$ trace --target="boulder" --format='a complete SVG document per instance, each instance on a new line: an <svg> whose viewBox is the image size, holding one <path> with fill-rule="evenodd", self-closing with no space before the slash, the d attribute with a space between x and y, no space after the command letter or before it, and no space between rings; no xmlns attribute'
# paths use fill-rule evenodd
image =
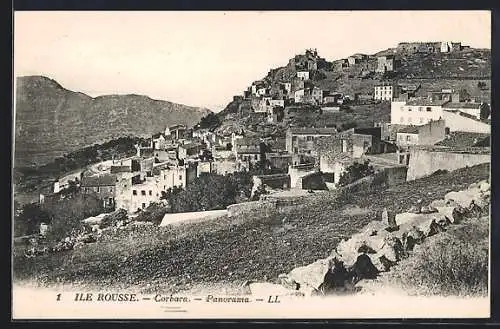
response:
<svg viewBox="0 0 500 329"><path fill-rule="evenodd" d="M308 265L295 268L288 273L288 277L292 280L298 283L301 287L304 285L308 285L313 288L317 290L322 286L325 279L326 274L335 266L334 260L338 260L334 257L330 257L326 259L320 259L313 263Z"/></svg>
<svg viewBox="0 0 500 329"><path fill-rule="evenodd" d="M352 280L352 278L350 274L345 267L343 262L335 258L334 257L332 266L329 271L325 275L323 284L317 290L323 294L328 294L334 292L344 291Z"/></svg>
<svg viewBox="0 0 500 329"><path fill-rule="evenodd" d="M436 209L440 207L444 207L447 206L446 201L443 199L436 199L438 200L434 200L428 205L431 207Z"/></svg>
<svg viewBox="0 0 500 329"><path fill-rule="evenodd" d="M393 263L398 262L402 258L404 253L404 249L402 243L400 239L394 236L386 236L383 241L381 248L377 252L378 257L383 257Z"/></svg>
<svg viewBox="0 0 500 329"><path fill-rule="evenodd" d="M364 248L363 246L367 246L367 239L371 238L369 234L365 232L361 232L363 233L358 233L353 235L350 239L345 241L341 241L337 246L336 251L343 262L347 266L351 266L355 263L360 250Z"/></svg>
<svg viewBox="0 0 500 329"><path fill-rule="evenodd" d="M296 282L296 281L292 279L286 274L280 274L278 277L279 283L283 286L288 289L294 290L298 290L300 288L300 284Z"/></svg>
<svg viewBox="0 0 500 329"><path fill-rule="evenodd" d="M438 212L436 208L432 206L428 205L430 206L423 206L421 209L420 213L425 214L435 213Z"/></svg>
<svg viewBox="0 0 500 329"><path fill-rule="evenodd" d="M421 209L422 208L418 205L413 205L408 209L407 213L418 214L420 213Z"/></svg>
<svg viewBox="0 0 500 329"><path fill-rule="evenodd" d="M475 203L474 199L471 203L471 204L467 210L467 217L473 218L477 218L481 217L483 212L482 207L481 207Z"/></svg>
<svg viewBox="0 0 500 329"><path fill-rule="evenodd" d="M94 225L100 225L103 220L104 217L108 215L106 214L101 214L93 217L89 217L85 219L82 220L83 223L93 226Z"/></svg>
<svg viewBox="0 0 500 329"><path fill-rule="evenodd" d="M415 227L412 227L411 229L403 233L401 241L402 241L402 244L405 251L411 251L414 249L415 245L422 243L425 238L425 237L424 233L419 230Z"/></svg>
<svg viewBox="0 0 500 329"><path fill-rule="evenodd" d="M380 272L385 272L389 270L392 266L396 264L395 262L391 261L384 256L386 255L382 255L377 258L377 261L374 262L374 260L372 257L372 261L374 265Z"/></svg>
<svg viewBox="0 0 500 329"><path fill-rule="evenodd" d="M445 196L445 200L448 201L452 200L453 201L464 208L468 208L473 200L477 201L476 202L481 200L481 190L478 188L474 188L476 189L471 189L463 191L455 192L455 191L447 193Z"/></svg>
<svg viewBox="0 0 500 329"><path fill-rule="evenodd" d="M375 279L378 275L379 271L372 262L371 258L367 254L362 254L357 257L356 261L353 265L349 270L353 278L353 282L356 283L364 279Z"/></svg>
<svg viewBox="0 0 500 329"><path fill-rule="evenodd" d="M123 209L120 208L113 212L104 216L100 224L101 229L102 228L111 226L117 223L118 222L123 221L123 222L127 220L127 211Z"/></svg>
<svg viewBox="0 0 500 329"><path fill-rule="evenodd" d="M438 232L442 231L441 226L437 224L438 222L442 223L446 221L445 215L438 212L434 213L422 214L412 214L406 213L398 214L396 218L400 227L398 234L394 235L401 238L403 232L407 231L414 227L418 228L425 236L429 236L437 233Z"/></svg>
<svg viewBox="0 0 500 329"><path fill-rule="evenodd" d="M464 215L459 206L457 207L443 206L445 207L437 207L438 212L444 216L450 223L452 223L456 224L460 222Z"/></svg>
<svg viewBox="0 0 500 329"><path fill-rule="evenodd" d="M438 224L438 222L446 222L446 217L443 215L438 213L436 214L428 214L427 216L423 216L420 220L414 223L414 226L426 236L424 237L428 237L443 231L443 226Z"/></svg>
<svg viewBox="0 0 500 329"><path fill-rule="evenodd" d="M474 182L476 183L471 183L468 188L471 189L479 188L480 186L480 182Z"/></svg>
<svg viewBox="0 0 500 329"><path fill-rule="evenodd" d="M490 191L491 189L490 183L489 183L486 181L481 181L478 186L479 190L483 192Z"/></svg>
<svg viewBox="0 0 500 329"><path fill-rule="evenodd" d="M406 212L404 213L396 214L395 219L397 225L400 226L410 222L414 221L420 217L420 214Z"/></svg>

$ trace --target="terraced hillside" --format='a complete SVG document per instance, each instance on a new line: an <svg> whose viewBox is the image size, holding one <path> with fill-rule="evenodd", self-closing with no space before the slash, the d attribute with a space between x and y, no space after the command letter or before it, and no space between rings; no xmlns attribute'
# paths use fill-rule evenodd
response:
<svg viewBox="0 0 500 329"><path fill-rule="evenodd" d="M242 216L174 227L139 226L108 233L95 243L85 245L80 249L30 258L23 257L23 246L17 246L14 250L14 280L24 282L35 282L42 285L61 283L70 283L93 287L101 285L108 287L124 288L134 286L145 291L151 289L173 291L187 289L194 284L234 284L253 279L266 279L271 280L295 267L306 265L327 256L343 236L349 236L371 221L379 217L384 206L390 211L399 212L406 210L419 199L425 203L444 196L447 192L464 189L470 184L490 177L490 164L485 164L432 176L374 192L370 191L354 193L340 199L334 191L314 194L300 209L278 214L249 213Z"/></svg>

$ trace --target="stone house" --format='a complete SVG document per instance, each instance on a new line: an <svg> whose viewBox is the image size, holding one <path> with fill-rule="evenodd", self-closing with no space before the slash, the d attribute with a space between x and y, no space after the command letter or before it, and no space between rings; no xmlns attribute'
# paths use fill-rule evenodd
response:
<svg viewBox="0 0 500 329"><path fill-rule="evenodd" d="M180 139L184 138L185 134L186 134L187 128L186 126L181 124L176 124L178 125L173 125L169 127L166 128L165 131L164 135L167 136L171 136L172 139Z"/></svg>
<svg viewBox="0 0 500 329"><path fill-rule="evenodd" d="M402 129L397 132L397 137L396 141L397 145L401 147L405 147L413 145L432 145L436 143L445 139L445 121L442 119L437 121L431 121L425 125L415 126L409 126Z"/></svg>
<svg viewBox="0 0 500 329"><path fill-rule="evenodd" d="M94 176L86 176L82 177L81 183L80 187L83 194L93 194L103 201L104 208L113 208L115 205L115 198L117 179L115 175L107 174L102 175Z"/></svg>
<svg viewBox="0 0 500 329"><path fill-rule="evenodd" d="M388 55L384 56L381 56L377 57L377 67L376 72L381 73L390 72L395 70L396 68L396 60L394 56L395 55Z"/></svg>
<svg viewBox="0 0 500 329"><path fill-rule="evenodd" d="M323 137L331 136L337 134L337 130L334 128L306 128L308 127L300 128L296 127L292 127L287 130L286 137L286 149L289 153L300 154L304 154L315 155L315 145L318 140Z"/></svg>
<svg viewBox="0 0 500 329"><path fill-rule="evenodd" d="M204 149L206 149L205 145L203 143L199 143L193 142L195 143L190 143L182 145L179 145L178 150L178 158L181 159L195 158L199 156Z"/></svg>

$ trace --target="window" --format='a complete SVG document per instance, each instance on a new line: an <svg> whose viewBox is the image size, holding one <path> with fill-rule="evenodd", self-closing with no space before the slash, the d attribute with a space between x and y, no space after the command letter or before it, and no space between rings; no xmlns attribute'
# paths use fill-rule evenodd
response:
<svg viewBox="0 0 500 329"><path fill-rule="evenodd" d="M407 135L406 138L407 141L410 141L411 140L411 136L409 135Z"/></svg>
<svg viewBox="0 0 500 329"><path fill-rule="evenodd" d="M426 111L429 112L433 111L432 110L432 108L430 107L426 107Z"/></svg>
<svg viewBox="0 0 500 329"><path fill-rule="evenodd" d="M423 111L423 108L422 107L418 107L418 111L421 111L419 112Z"/></svg>
<svg viewBox="0 0 500 329"><path fill-rule="evenodd" d="M149 195L152 196L152 190L149 190Z"/></svg>
<svg viewBox="0 0 500 329"><path fill-rule="evenodd" d="M179 180L182 180L183 176L182 178L182 175L179 175Z"/></svg>
<svg viewBox="0 0 500 329"><path fill-rule="evenodd" d="M133 191L133 195L137 195L137 190L133 190L132 193Z"/></svg>
<svg viewBox="0 0 500 329"><path fill-rule="evenodd" d="M408 107L408 111L412 111L412 108L410 107Z"/></svg>
<svg viewBox="0 0 500 329"><path fill-rule="evenodd" d="M146 195L146 191L145 190L141 190L141 195L145 196Z"/></svg>
<svg viewBox="0 0 500 329"><path fill-rule="evenodd" d="M142 203L142 207L143 209L147 206L146 205L145 203Z"/></svg>
<svg viewBox="0 0 500 329"><path fill-rule="evenodd" d="M98 192L100 192L100 188L98 187L96 187L96 192L100 193Z"/></svg>
<svg viewBox="0 0 500 329"><path fill-rule="evenodd" d="M297 136L292 136L292 141L296 141L297 140Z"/></svg>
<svg viewBox="0 0 500 329"><path fill-rule="evenodd" d="M307 136L306 139L308 141L312 141L312 136Z"/></svg>

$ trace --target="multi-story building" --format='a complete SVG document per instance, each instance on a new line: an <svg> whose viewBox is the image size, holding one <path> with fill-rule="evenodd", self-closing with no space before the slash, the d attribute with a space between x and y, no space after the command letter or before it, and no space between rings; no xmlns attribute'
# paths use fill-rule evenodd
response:
<svg viewBox="0 0 500 329"><path fill-rule="evenodd" d="M458 105L454 105L447 100L449 99L434 101L428 98L416 98L406 101L395 101L391 102L391 125L423 125L431 121L437 121L441 119L445 119L446 132L460 131L465 132L488 133L491 128L489 124L479 121L475 115L471 115L464 111L467 109L456 109ZM462 107L469 103L461 103ZM450 107L445 107L446 104L451 104ZM472 110L477 112L477 108Z"/></svg>
<svg viewBox="0 0 500 329"><path fill-rule="evenodd" d="M104 175L90 176L86 176L82 177L81 184L81 191L85 194L93 194L103 201L104 208L113 208L115 205L115 196L117 180L115 176L110 174L106 174Z"/></svg>
<svg viewBox="0 0 500 329"><path fill-rule="evenodd" d="M201 152L205 149L206 149L205 145L202 143L187 143L189 144L180 145L178 148L178 158L181 159L186 159L195 157L199 156Z"/></svg>
<svg viewBox="0 0 500 329"><path fill-rule="evenodd" d="M406 101L395 101L391 102L391 124L412 125L424 125L432 120L436 121L443 118L443 105L449 101L447 100L440 100L434 101L428 98L416 98Z"/></svg>
<svg viewBox="0 0 500 329"><path fill-rule="evenodd" d="M384 56L379 56L377 59L377 67L376 72L383 73L393 71L396 69L396 61L394 55L388 55Z"/></svg>
<svg viewBox="0 0 500 329"><path fill-rule="evenodd" d="M442 119L437 121L431 121L424 125L414 126L408 126L402 129L397 132L396 144L401 147L405 147L413 145L432 145L436 143L445 139L445 121Z"/></svg>
<svg viewBox="0 0 500 329"><path fill-rule="evenodd" d="M377 100L391 101L395 98L399 97L400 89L398 85L396 84L381 84L383 85L375 86L374 89L374 99Z"/></svg>
<svg viewBox="0 0 500 329"><path fill-rule="evenodd" d="M286 149L289 153L300 154L304 154L315 155L315 144L319 138L324 137L335 135L338 131L334 128L303 128L293 127L289 128L286 134Z"/></svg>
<svg viewBox="0 0 500 329"><path fill-rule="evenodd" d="M159 201L163 191L164 193L170 188L177 187L184 188L192 182L197 176L197 164L193 163L182 165L176 165L164 163L156 165L151 173L138 172L132 173L126 173L121 175L117 178L116 193L116 207L125 209L129 212L134 212L139 209L143 209L147 207L153 202Z"/></svg>
<svg viewBox="0 0 500 329"><path fill-rule="evenodd" d="M185 125L179 124L178 125L174 125L166 128L165 131L164 135L167 136L171 136L171 138L176 139L180 139L184 138L184 136L187 130L187 128Z"/></svg>

